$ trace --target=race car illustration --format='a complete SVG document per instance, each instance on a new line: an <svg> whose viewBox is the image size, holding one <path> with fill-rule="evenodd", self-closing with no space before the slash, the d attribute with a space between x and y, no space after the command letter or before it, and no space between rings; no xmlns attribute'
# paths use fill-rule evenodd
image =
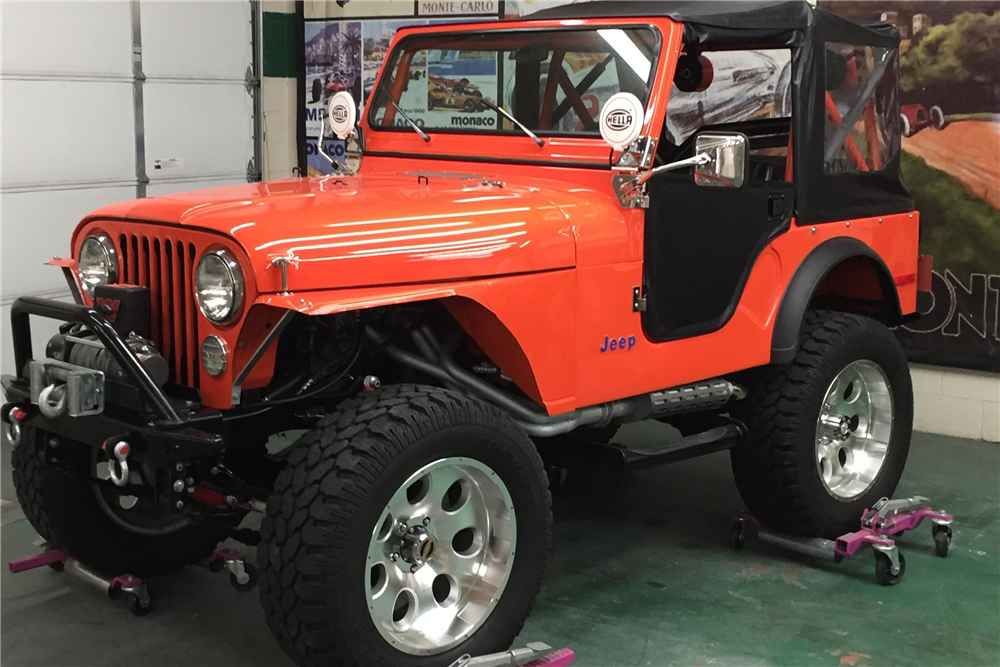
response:
<svg viewBox="0 0 1000 667"><path fill-rule="evenodd" d="M901 132L904 137L911 137L925 127L929 126L936 130L942 130L946 124L945 116L940 106L932 105L928 111L923 104L904 104L900 106L901 118Z"/></svg>
<svg viewBox="0 0 1000 667"><path fill-rule="evenodd" d="M474 93L456 93L440 87L428 90L428 109L444 108L462 110L469 112L474 112L483 111L485 107L482 95L478 90Z"/></svg>
<svg viewBox="0 0 1000 667"><path fill-rule="evenodd" d="M470 83L469 79L465 78L457 79L450 79L438 77L431 75L428 79L429 88L433 90L438 89L446 90L454 93L458 95L465 93L472 95L481 97L482 94L477 85Z"/></svg>

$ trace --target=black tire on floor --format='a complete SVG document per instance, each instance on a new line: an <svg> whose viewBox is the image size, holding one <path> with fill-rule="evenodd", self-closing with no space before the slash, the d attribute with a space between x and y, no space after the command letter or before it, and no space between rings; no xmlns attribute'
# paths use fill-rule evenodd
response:
<svg viewBox="0 0 1000 667"><path fill-rule="evenodd" d="M530 439L509 415L490 405L457 392L419 385L389 385L344 402L297 442L268 502L258 552L260 597L267 621L278 642L294 661L303 666L448 665L463 654L481 655L506 649L516 637L531 610L543 576L545 558L551 539L551 502L543 465ZM476 632L450 649L433 655L409 655L394 648L381 636L368 611L364 572L372 530L394 492L418 469L447 456L471 458L492 468L507 487L517 516L516 558L499 602Z"/></svg>
<svg viewBox="0 0 1000 667"><path fill-rule="evenodd" d="M950 526L939 526L935 525L932 530L932 534L935 545L935 549L936 555L943 558L948 556L952 540L952 530Z"/></svg>
<svg viewBox="0 0 1000 667"><path fill-rule="evenodd" d="M746 442L731 450L732 469L742 498L761 523L789 532L832 539L858 528L862 512L883 497L891 497L903 471L909 449L913 416L913 396L909 369L900 344L884 325L868 317L831 311L809 311L805 318L795 359L790 364L767 366L746 372L736 379L748 389L748 396L734 405L733 414L748 427ZM893 424L884 465L869 489L849 500L836 498L824 487L816 464L816 424L827 389L839 372L854 361L864 359L872 361L886 373L893 402Z"/></svg>
<svg viewBox="0 0 1000 667"><path fill-rule="evenodd" d="M18 501L31 525L51 546L108 575L129 573L139 577L150 577L175 571L209 556L221 538L217 533L189 524L169 533L160 535L142 535L131 532L111 519L98 501L93 485L81 476L90 474L92 449L84 444L61 438L57 452L62 465L72 467L78 474L72 475L47 465L42 458L49 435L31 426L24 426L20 443L12 451L13 480Z"/></svg>
<svg viewBox="0 0 1000 667"><path fill-rule="evenodd" d="M898 553L897 557L899 564L899 572L894 574L892 571L892 566L890 558L886 554L877 552L875 556L876 562L876 578L881 585L886 586L895 586L901 582L905 574L905 558L902 553Z"/></svg>

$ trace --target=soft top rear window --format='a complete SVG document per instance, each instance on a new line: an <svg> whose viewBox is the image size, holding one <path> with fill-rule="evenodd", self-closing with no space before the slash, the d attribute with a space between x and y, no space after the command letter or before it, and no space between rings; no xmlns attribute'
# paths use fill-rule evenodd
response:
<svg viewBox="0 0 1000 667"><path fill-rule="evenodd" d="M616 92L631 92L646 104L656 65L660 34L650 27L610 27L588 29L502 30L473 33L440 33L411 36L401 41L391 55L378 88L368 104L368 123L375 129L405 129L409 125L389 100L397 103L404 113L426 132L464 132L517 133L521 131L490 106L489 102L505 109L527 127L541 135L557 134L599 136L598 121L602 105Z"/></svg>

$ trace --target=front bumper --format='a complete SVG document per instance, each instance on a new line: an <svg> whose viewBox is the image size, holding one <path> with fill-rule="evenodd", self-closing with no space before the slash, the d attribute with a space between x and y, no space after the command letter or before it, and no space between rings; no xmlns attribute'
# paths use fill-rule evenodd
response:
<svg viewBox="0 0 1000 667"><path fill-rule="evenodd" d="M11 313L11 328L17 376L4 375L1 380L7 403L0 414L4 420L8 420L12 408L20 408L26 415L20 422L99 448L109 441L127 440L131 446L133 458L158 467L219 454L225 447L224 437L217 432L223 429L222 413L204 410L189 401L169 397L150 377L135 354L100 311L91 307L32 297L21 297L14 302ZM138 395L137 409L108 403L101 414L78 417L61 416L53 418L43 415L31 401L31 386L26 374L32 355L30 320L31 315L83 325L94 333L124 371L128 379L128 386L107 380L108 395Z"/></svg>

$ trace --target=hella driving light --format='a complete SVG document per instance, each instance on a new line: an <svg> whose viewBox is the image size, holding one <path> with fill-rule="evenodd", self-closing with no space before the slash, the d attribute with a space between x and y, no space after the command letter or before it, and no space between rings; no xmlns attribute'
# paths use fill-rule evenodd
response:
<svg viewBox="0 0 1000 667"><path fill-rule="evenodd" d="M213 377L219 377L224 372L227 365L228 350L225 341L214 335L207 336L202 344L200 353L203 366L208 373Z"/></svg>
<svg viewBox="0 0 1000 667"><path fill-rule="evenodd" d="M99 233L87 237L82 243L78 261L78 272L81 284L86 293L92 297L97 285L112 284L118 281L118 270L117 253L114 245L105 234Z"/></svg>
<svg viewBox="0 0 1000 667"><path fill-rule="evenodd" d="M195 276L195 294L201 312L213 323L223 323L231 319L239 309L243 298L244 288L244 279L239 264L230 251L222 248L207 252L198 263Z"/></svg>

